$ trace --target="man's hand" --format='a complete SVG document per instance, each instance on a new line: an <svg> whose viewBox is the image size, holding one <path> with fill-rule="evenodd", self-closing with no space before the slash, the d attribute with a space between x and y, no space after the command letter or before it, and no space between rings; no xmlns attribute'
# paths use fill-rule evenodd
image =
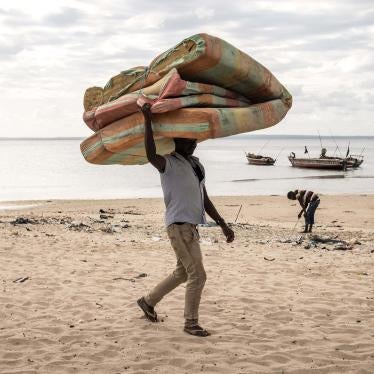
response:
<svg viewBox="0 0 374 374"><path fill-rule="evenodd" d="M298 218L299 220L304 213L304 218L306 215L306 210L304 209L302 209L298 215Z"/></svg>
<svg viewBox="0 0 374 374"><path fill-rule="evenodd" d="M229 243L233 241L235 236L233 230L229 228L227 224L224 221L221 225L221 228L223 233L226 237L226 242Z"/></svg>
<svg viewBox="0 0 374 374"><path fill-rule="evenodd" d="M150 120L152 115L151 112L151 105L149 103L145 103L141 108L141 110L145 119L148 120Z"/></svg>

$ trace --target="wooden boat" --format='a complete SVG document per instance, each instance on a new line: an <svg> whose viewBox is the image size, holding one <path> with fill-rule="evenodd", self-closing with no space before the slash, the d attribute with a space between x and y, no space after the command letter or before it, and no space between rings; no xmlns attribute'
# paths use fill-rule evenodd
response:
<svg viewBox="0 0 374 374"><path fill-rule="evenodd" d="M271 157L267 156L258 155L251 153L246 153L246 157L248 161L249 164L254 165L274 165L274 164L276 160Z"/></svg>
<svg viewBox="0 0 374 374"><path fill-rule="evenodd" d="M361 155L349 155L349 147L348 147L346 156L345 158L341 157L335 157L327 156L327 152L326 148L322 148L321 151L320 159L337 159L342 160L346 162L346 168L356 168L360 166L363 162L363 156Z"/></svg>
<svg viewBox="0 0 374 374"><path fill-rule="evenodd" d="M290 162L293 167L304 168L320 169L339 170L346 170L347 166L347 161L343 159L337 158L296 158L295 154L291 152L291 154L288 158Z"/></svg>
<svg viewBox="0 0 374 374"><path fill-rule="evenodd" d="M350 168L357 168L362 164L364 160L362 155L350 155L350 156L345 158L345 159L347 163L347 167Z"/></svg>

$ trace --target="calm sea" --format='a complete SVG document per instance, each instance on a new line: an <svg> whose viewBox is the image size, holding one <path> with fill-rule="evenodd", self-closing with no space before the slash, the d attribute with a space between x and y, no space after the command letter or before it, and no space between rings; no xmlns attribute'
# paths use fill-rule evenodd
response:
<svg viewBox="0 0 374 374"><path fill-rule="evenodd" d="M358 169L345 172L337 171L307 170L292 168L286 156L292 151L298 156L302 156L306 145L311 157L320 155L320 141L318 137L280 136L263 136L246 134L228 138L211 140L199 144L196 153L206 168L207 191L211 195L256 195L285 194L288 190L301 187L324 193L346 193L351 194L374 193L374 137L322 138L323 146L328 149L328 154L345 154L348 144L352 153L359 154L363 152L365 160L362 166ZM162 197L158 172L151 165L137 166L102 166L88 164L81 155L79 147L81 139L46 140L41 139L23 140L4 140L0 141L0 201L44 199L87 199L149 197ZM277 158L275 166L256 166L248 165L245 156L245 152L259 152Z"/></svg>

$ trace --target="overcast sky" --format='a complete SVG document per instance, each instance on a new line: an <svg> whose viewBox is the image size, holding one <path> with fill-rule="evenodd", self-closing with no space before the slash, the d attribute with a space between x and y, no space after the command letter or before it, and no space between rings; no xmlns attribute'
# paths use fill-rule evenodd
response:
<svg viewBox="0 0 374 374"><path fill-rule="evenodd" d="M289 90L294 98L294 105L283 122L261 133L280 134L317 134L318 129L322 135L374 135L374 0L314 0L284 1L206 0L202 1L90 0L14 0L8 1L0 0L0 112L1 116L0 137L90 136L91 132L82 121L84 90L91 85L103 86L110 77L123 70L139 65L147 65L157 55L190 35L205 32L222 38L249 54L268 68Z"/></svg>

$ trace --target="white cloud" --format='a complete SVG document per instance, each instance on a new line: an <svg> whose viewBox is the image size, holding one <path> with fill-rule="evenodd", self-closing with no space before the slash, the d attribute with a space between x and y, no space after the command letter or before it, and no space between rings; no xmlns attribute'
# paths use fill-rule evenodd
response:
<svg viewBox="0 0 374 374"><path fill-rule="evenodd" d="M214 18L215 10L211 8L202 7L198 7L195 11L196 16L200 19L206 20Z"/></svg>
<svg viewBox="0 0 374 374"><path fill-rule="evenodd" d="M82 122L82 99L86 87L93 85L104 85L111 76L136 65L146 65L157 55L189 35L200 32L207 32L225 39L267 66L294 95L294 106L281 124L266 131L273 133L314 133L314 127L327 128L339 134L365 133L374 135L374 127L371 119L374 103L373 73L374 65L374 2L366 0L301 1L297 0L274 1L266 0L257 1L239 0L231 3L221 0L179 2L167 0L156 2L148 0L111 0L104 2L97 0L14 0L0 5L0 83L2 88L0 92L2 124L0 128L0 136L86 136L91 133Z"/></svg>

